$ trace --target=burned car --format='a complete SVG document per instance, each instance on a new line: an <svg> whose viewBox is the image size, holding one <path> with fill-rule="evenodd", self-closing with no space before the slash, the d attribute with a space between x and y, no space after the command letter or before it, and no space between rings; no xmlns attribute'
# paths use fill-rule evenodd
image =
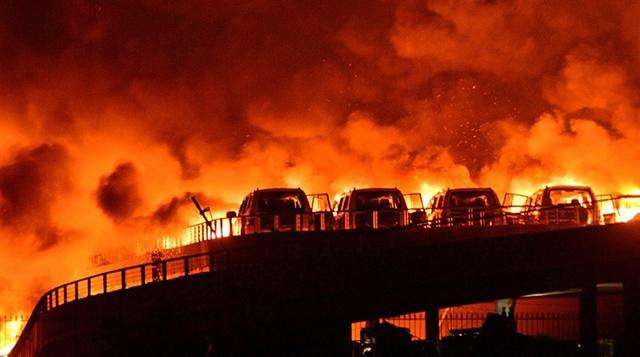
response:
<svg viewBox="0 0 640 357"><path fill-rule="evenodd" d="M315 218L308 200L307 196L303 190L299 188L272 188L270 189L257 189L247 195L243 200L237 214L236 224L238 225L240 234L249 234L265 232L282 231L304 231L313 230L315 226ZM235 216L235 212L232 211L227 213L228 218Z"/></svg>
<svg viewBox="0 0 640 357"><path fill-rule="evenodd" d="M557 186L547 186L533 193L526 201L520 214L525 224L575 224L579 225L600 224L603 222L603 217L597 201L596 196L591 188L587 186L578 186L561 185Z"/></svg>
<svg viewBox="0 0 640 357"><path fill-rule="evenodd" d="M425 222L425 215L420 194L406 195L414 205L419 207L410 207L399 189L395 188L375 188L355 189L342 193L334 206L336 229L383 228L404 226Z"/></svg>
<svg viewBox="0 0 640 357"><path fill-rule="evenodd" d="M428 205L429 213L428 217L431 225L436 226L464 225L471 226L489 226L505 223L505 216L500 202L497 195L493 189L488 188L448 188L435 194Z"/></svg>

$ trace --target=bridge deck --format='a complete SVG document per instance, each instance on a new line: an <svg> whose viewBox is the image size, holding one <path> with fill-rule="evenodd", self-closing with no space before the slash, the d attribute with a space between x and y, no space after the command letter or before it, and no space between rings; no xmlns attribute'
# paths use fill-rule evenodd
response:
<svg viewBox="0 0 640 357"><path fill-rule="evenodd" d="M418 229L260 234L249 239L214 240L182 248L185 254L226 251L227 269L90 297L38 314L18 342L12 356L29 355L28 338L32 340L43 355L70 352L65 347L82 345L87 354L111 353L124 346L139 345L131 336L161 344L166 337L179 344L191 341L214 341L214 345L234 349L247 343L236 336L259 336L278 327L291 335L311 326L328 327L383 316L396 315L435 307L456 305L540 292L587 286L597 283L624 281L640 272L640 224L633 223L552 230L548 227L523 228L509 227L428 230ZM83 344L77 341L100 341Z"/></svg>

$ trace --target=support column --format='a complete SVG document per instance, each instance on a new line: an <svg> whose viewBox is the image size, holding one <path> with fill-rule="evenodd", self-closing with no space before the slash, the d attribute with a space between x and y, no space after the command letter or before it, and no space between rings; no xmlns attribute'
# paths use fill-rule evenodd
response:
<svg viewBox="0 0 640 357"><path fill-rule="evenodd" d="M439 309L435 308L431 309L427 309L425 313L426 333L426 337L427 341L433 342L437 342L439 339L440 328L439 327Z"/></svg>
<svg viewBox="0 0 640 357"><path fill-rule="evenodd" d="M624 320L623 356L635 356L640 349L640 276L631 274L623 281L623 298Z"/></svg>
<svg viewBox="0 0 640 357"><path fill-rule="evenodd" d="M585 356L593 357L597 356L598 349L597 348L597 293L595 285L589 285L582 288L579 298L580 322L580 340L585 352Z"/></svg>

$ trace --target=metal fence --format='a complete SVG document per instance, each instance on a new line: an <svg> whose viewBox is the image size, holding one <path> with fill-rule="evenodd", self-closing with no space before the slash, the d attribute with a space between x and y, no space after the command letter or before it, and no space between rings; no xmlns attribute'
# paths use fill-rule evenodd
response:
<svg viewBox="0 0 640 357"><path fill-rule="evenodd" d="M67 303L88 298L94 296L156 283L214 271L227 269L228 259L224 254L214 256L214 253L202 253L183 257L160 260L98 274L59 286L45 293L36 305L24 328L16 345L16 351L20 352L20 356L35 356L44 339L43 332L43 325L46 320L45 316L49 311Z"/></svg>
<svg viewBox="0 0 640 357"><path fill-rule="evenodd" d="M157 261L102 273L71 282L52 289L43 296L43 308L49 310L67 303L92 296L148 284L211 271L212 265L212 254L208 253L194 255Z"/></svg>
<svg viewBox="0 0 640 357"><path fill-rule="evenodd" d="M575 313L515 313L518 332L525 335L540 335L562 340L573 341L579 340L579 314ZM448 336L452 331L465 329L480 328L486 317L486 313L449 313L441 312L439 316L439 337ZM383 320L402 328L408 328L413 340L424 340L426 336L426 321L424 312L402 315L397 317L385 318ZM600 338L613 338L622 336L622 314L607 313L609 314L598 314L598 330L601 334ZM366 321L352 323L352 341L360 341L360 330L365 327Z"/></svg>
<svg viewBox="0 0 640 357"><path fill-rule="evenodd" d="M179 245L195 243L218 238L275 232L296 232L338 230L373 229L396 227L416 226L428 228L443 227L478 226L483 227L509 225L547 225L567 227L585 225L595 225L624 222L640 214L640 195L627 195L600 199L587 206L568 204L545 206L530 206L516 205L489 207L448 207L420 209L353 211L324 211L290 214L276 214L221 218L213 219L210 224L204 223L193 225L187 228L186 240Z"/></svg>

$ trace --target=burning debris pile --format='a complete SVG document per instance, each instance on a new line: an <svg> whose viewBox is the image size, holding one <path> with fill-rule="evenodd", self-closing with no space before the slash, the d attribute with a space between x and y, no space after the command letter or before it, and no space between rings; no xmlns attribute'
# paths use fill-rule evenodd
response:
<svg viewBox="0 0 640 357"><path fill-rule="evenodd" d="M323 1L316 4L262 1L173 4L158 1L118 2L48 0L36 3L10 0L0 4L0 234L0 315L27 311L45 288L81 275L91 264L90 256L101 252L134 250L137 242L175 233L199 218L191 212L189 198L194 191L221 212L235 208L244 193L256 187L289 186L335 193L354 186L394 185L409 191L420 190L426 198L445 186L492 186L500 193L511 191L529 193L545 183L589 184L598 192L632 192L640 187L640 144L638 85L640 79L639 5L629 1L551 4L543 1L469 1L351 2Z"/></svg>

